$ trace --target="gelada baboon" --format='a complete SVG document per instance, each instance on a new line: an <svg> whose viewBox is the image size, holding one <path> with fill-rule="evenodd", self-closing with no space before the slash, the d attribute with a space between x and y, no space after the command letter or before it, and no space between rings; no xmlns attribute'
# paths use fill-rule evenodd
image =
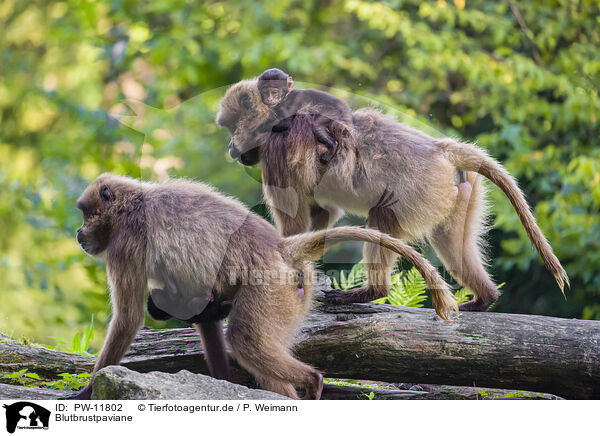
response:
<svg viewBox="0 0 600 436"><path fill-rule="evenodd" d="M257 79L257 84L261 97L262 102L271 109L271 116L259 127L258 131L284 131L288 129L291 121L296 114L309 106L313 116L312 129L317 142L325 146L326 151L319 155L321 163L326 164L332 159L337 150L338 141L332 134L332 129L338 131L344 128L338 124L350 125L352 121L352 112L349 106L344 100L337 98L330 94L316 89L293 89L294 82L291 76L275 67L263 72Z"/></svg>
<svg viewBox="0 0 600 436"><path fill-rule="evenodd" d="M497 287L487 273L481 248L485 229L484 185L478 174L485 176L502 189L513 205L530 239L563 292L564 284L569 284L567 275L538 226L516 181L500 164L479 147L449 139L435 139L418 130L406 126L372 108L361 109L353 113L352 132L339 146L338 153L327 166L320 165L316 155L309 112L295 116L288 131L257 133L256 129L267 116L254 80L246 80L233 85L221 100L217 123L228 128L231 136L230 150L234 150L242 164L253 165L262 160L263 193L283 237L333 225L345 211L367 218L367 226L404 240L428 240L444 265L458 283L471 289L476 294L474 299L461 305L461 310L485 310L500 296ZM367 269L368 284L364 287L347 292L332 289L328 296L331 301L340 303L365 302L386 296L390 286L389 277L396 255L371 244L365 244L363 255ZM458 170L467 170L467 180L454 181Z"/></svg>
<svg viewBox="0 0 600 436"><path fill-rule="evenodd" d="M93 371L93 375L104 366L118 364L144 320L144 298L150 282L152 288L160 288L170 281L183 305L195 297L214 300L211 304L231 300L227 337L233 355L242 366L255 376L263 388L296 398L295 387L306 388L306 398L319 398L323 379L318 371L292 357L289 348L297 327L309 309L312 297L312 260L318 259L327 245L345 241L365 241L379 243L405 257L423 274L433 296L437 311L445 320L456 305L448 286L432 265L410 246L374 230L346 227L282 238L273 226L236 200L220 194L206 185L183 180L171 180L158 184L103 173L87 188L77 202L84 215L83 225L77 232L77 239L84 251L91 255L106 258L113 313L104 345ZM227 361L220 324L209 317L195 327L200 330L212 375L227 377L223 367ZM77 398L90 398L89 385ZM304 277L302 290L297 286L300 273Z"/></svg>

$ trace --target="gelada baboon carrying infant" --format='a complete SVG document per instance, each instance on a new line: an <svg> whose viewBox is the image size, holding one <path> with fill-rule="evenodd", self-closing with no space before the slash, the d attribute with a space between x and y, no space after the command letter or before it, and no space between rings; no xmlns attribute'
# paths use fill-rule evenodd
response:
<svg viewBox="0 0 600 436"><path fill-rule="evenodd" d="M484 186L478 174L485 176L502 189L513 205L530 239L562 290L569 283L567 275L538 226L516 181L500 164L479 147L449 139L437 140L371 108L353 112L352 134L339 144L336 158L325 167L318 164L311 117L305 114L297 114L285 132L260 132L256 130L268 115L262 104L255 80L246 80L233 85L221 100L217 123L228 128L231 136L230 148L237 150L240 162L247 165L262 162L263 191L277 226L283 236L321 229L334 224L345 211L367 218L367 226L404 240L418 240L427 238L446 268L458 283L471 289L475 295L474 299L461 305L461 310L485 310L500 296L497 287L486 272L484 257L481 250L485 228ZM346 292L335 290L329 291L328 300L339 303L364 302L387 296L390 285L390 273L397 255L370 244L365 244L363 255L367 271L368 282L365 287ZM458 170L467 170L466 180L454 181Z"/></svg>
<svg viewBox="0 0 600 436"><path fill-rule="evenodd" d="M321 163L328 164L337 152L338 139L348 134L348 128L352 121L352 112L349 106L345 101L325 92L314 89L293 89L294 82L291 76L275 67L263 72L257 79L256 83L262 102L268 109L268 116L256 130L261 133L273 131L280 132L287 130L296 114L309 111L313 119L312 126L312 131L318 144L322 144L326 148L325 152L319 152L319 159ZM240 157L235 147L230 147L229 151L232 158L236 159Z"/></svg>
<svg viewBox="0 0 600 436"><path fill-rule="evenodd" d="M76 204L83 213L84 222L77 232L77 240L86 253L106 259L113 311L105 342L91 376L104 366L118 364L144 320L144 297L149 286L160 289L160 293L175 292L183 307L192 301L202 300L210 314L206 316L199 315L195 326L201 334L211 375L221 378L229 378L228 364L218 311L213 309L223 301L231 301L227 337L233 355L242 366L256 377L262 387L297 399L295 387L305 388L307 398L319 399L322 387L322 376L318 371L292 357L290 347L297 328L309 309L312 297L312 264L330 245L344 241L366 241L380 244L407 258L423 275L432 294L437 313L446 320L456 305L448 286L432 265L410 246L377 231L355 227L345 227L282 238L266 220L251 212L237 200L222 195L206 185L183 180L172 180L157 184L103 173L86 189ZM75 397L87 400L91 393L91 383ZM303 293L299 292L297 281L300 271L304 276Z"/></svg>

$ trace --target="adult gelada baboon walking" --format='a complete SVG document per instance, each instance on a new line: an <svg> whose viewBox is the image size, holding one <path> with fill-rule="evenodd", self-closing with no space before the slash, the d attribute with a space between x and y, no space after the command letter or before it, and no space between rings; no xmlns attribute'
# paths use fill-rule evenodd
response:
<svg viewBox="0 0 600 436"><path fill-rule="evenodd" d="M405 257L421 272L431 292L437 313L446 320L451 310L458 309L448 286L433 266L410 246L372 229L345 227L282 238L271 224L236 200L223 195L207 185L179 179L151 183L104 173L88 186L76 203L83 214L83 225L77 230L77 239L85 253L105 258L113 312L104 345L93 370L92 377L104 366L118 364L144 321L144 299L148 287L156 288L152 295L158 301L170 301L159 308L163 314L188 316L208 309L210 313L196 317L211 375L220 378L229 378L229 371L220 321L223 316L209 307L224 301L231 302L227 338L234 356L241 365L256 377L262 387L297 399L295 387L305 388L308 399L319 399L322 387L322 377L319 371L294 358L290 350L297 328L310 308L313 290L311 261L318 259L330 245L348 240L379 243ZM89 400L91 393L91 383L75 397Z"/></svg>
<svg viewBox="0 0 600 436"><path fill-rule="evenodd" d="M284 236L327 227L338 220L343 210L366 218L367 225L399 238L411 241L427 238L446 268L460 284L469 288L476 294L474 299L461 305L461 310L485 310L499 297L499 291L486 270L482 249L485 226L485 190L479 173L486 177L502 189L513 205L529 237L562 291L568 277L537 224L522 193L513 177L480 147L450 139L435 139L371 108L359 110L353 113L352 126L346 126L351 133L341 143L337 154L326 166L319 162L311 125L313 117L309 108L295 116L288 131L257 133L256 129L268 115L268 109L262 104L255 80L246 80L233 85L221 100L217 123L228 128L231 134L230 153L247 166L262 162L263 191L278 228ZM372 244L365 244L364 253L368 282L365 287L346 292L333 289L328 295L330 300L341 303L365 302L386 296L390 287L389 278L396 255ZM466 180L454 180L461 170L466 171Z"/></svg>

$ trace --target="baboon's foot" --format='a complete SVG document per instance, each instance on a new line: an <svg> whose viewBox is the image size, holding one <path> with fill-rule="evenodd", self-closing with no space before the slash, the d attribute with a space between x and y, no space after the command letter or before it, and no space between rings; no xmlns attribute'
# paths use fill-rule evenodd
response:
<svg viewBox="0 0 600 436"><path fill-rule="evenodd" d="M388 296L388 290L384 288L372 286L366 286L364 287L345 291L338 289L332 289L325 292L325 298L328 303L335 304L366 303L382 297Z"/></svg>
<svg viewBox="0 0 600 436"><path fill-rule="evenodd" d="M66 396L60 397L57 399L64 400L89 400L91 399L92 389L92 383L90 382L86 387L77 392Z"/></svg>
<svg viewBox="0 0 600 436"><path fill-rule="evenodd" d="M314 374L314 379L310 385L306 389L306 393L304 399L309 400L319 400L321 397L323 386L323 377L321 373L316 370Z"/></svg>
<svg viewBox="0 0 600 436"><path fill-rule="evenodd" d="M459 311L486 311L496 300L473 299L473 300L463 303L459 305Z"/></svg>

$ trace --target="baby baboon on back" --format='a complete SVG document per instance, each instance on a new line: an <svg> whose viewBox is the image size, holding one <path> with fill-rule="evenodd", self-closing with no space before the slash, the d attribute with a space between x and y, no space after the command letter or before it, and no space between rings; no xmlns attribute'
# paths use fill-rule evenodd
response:
<svg viewBox="0 0 600 436"><path fill-rule="evenodd" d="M293 80L291 76L276 68L265 70L258 78L257 85L263 103L272 110L272 115L259 127L259 131L271 131L280 132L288 129L293 118L303 109L310 108L313 116L313 126L312 130L318 143L322 143L328 150L320 156L320 161L325 164L329 163L337 151L338 141L332 133L333 129L350 125L352 121L351 109L345 101L325 92L313 89L293 89Z"/></svg>

